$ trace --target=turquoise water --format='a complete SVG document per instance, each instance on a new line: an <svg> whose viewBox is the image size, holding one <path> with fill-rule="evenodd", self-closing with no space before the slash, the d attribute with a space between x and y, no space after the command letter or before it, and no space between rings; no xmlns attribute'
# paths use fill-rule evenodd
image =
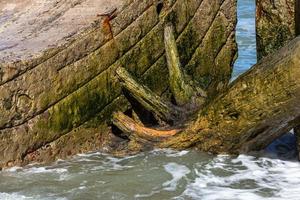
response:
<svg viewBox="0 0 300 200"><path fill-rule="evenodd" d="M104 200L114 199L119 200L145 199L150 200L165 200L169 199L180 200L261 200L265 199L276 200L282 199L299 200L300 186L300 164L295 161L286 161L275 159L242 155L236 158L224 155L214 156L194 151L157 150L125 158L118 158L98 152L88 154L78 155L69 160L61 160L50 166L33 165L22 168L13 168L0 172L0 200L93 200L97 199ZM255 45L254 0L239 0L239 21L237 29L237 37L239 45L239 57L235 65L234 78L244 72L256 62Z"/></svg>

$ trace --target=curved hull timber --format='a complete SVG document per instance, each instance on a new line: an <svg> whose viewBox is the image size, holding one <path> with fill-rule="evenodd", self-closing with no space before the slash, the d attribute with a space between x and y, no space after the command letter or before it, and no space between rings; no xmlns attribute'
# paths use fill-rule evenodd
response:
<svg viewBox="0 0 300 200"><path fill-rule="evenodd" d="M181 0L167 1L145 0L119 0L119 5L115 5L106 11L97 15L97 20L91 18L88 26L67 38L63 37L63 42L44 48L22 58L6 53L16 47L0 50L0 166L5 167L27 164L31 162L47 162L85 152L102 149L106 136L111 132L110 123L111 115L115 110L124 111L130 109L130 105L123 94L115 72L118 67L124 67L156 93L169 99L168 90L168 74L165 57L163 35L163 26L166 19L174 24L177 44L180 56L180 60L188 74L206 88L208 94L225 89L231 77L232 67L237 54L237 48L235 40L236 12L236 0ZM84 0L77 5L73 5L73 9L85 3ZM92 0L96 4L105 0ZM0 25L0 36L6 32L1 32L1 22ZM64 16L60 15L56 20Z"/></svg>

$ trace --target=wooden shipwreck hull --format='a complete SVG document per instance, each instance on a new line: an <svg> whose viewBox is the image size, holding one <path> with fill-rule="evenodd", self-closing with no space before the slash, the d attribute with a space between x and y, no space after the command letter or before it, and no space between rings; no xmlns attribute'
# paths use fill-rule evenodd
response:
<svg viewBox="0 0 300 200"><path fill-rule="evenodd" d="M285 45L291 40L300 35L300 2L291 0L274 0L273 2L262 0L258 0L256 3L256 18L257 54L259 60L266 56L271 55ZM299 153L298 157L300 161L300 126L296 126L298 127L294 127L294 132L296 136L297 140L298 152Z"/></svg>
<svg viewBox="0 0 300 200"><path fill-rule="evenodd" d="M110 131L110 119L114 111L127 111L131 106L124 96L115 72L118 67L124 67L152 90L165 98L169 98L168 79L168 72L164 50L163 29L165 21L173 23L181 63L188 74L211 94L226 89L231 76L233 62L236 56L237 50L235 39L236 13L236 0L171 0L167 1L145 0L119 0L114 2L101 0L56 1L52 4L40 4L35 0L17 1L5 1L0 7L0 59L0 166L4 167L36 161L45 162L84 152L100 149L103 145L103 140Z"/></svg>
<svg viewBox="0 0 300 200"><path fill-rule="evenodd" d="M299 33L296 33L296 27L298 26L296 20L298 13L299 8L298 1L292 0L275 0L271 1L265 0L256 0L256 25L257 47L257 54L259 60L264 57L275 52L279 49L285 45L291 40L295 38Z"/></svg>

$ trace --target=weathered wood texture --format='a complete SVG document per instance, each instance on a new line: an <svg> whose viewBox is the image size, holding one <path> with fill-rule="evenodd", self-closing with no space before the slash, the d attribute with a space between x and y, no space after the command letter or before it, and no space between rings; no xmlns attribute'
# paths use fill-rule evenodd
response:
<svg viewBox="0 0 300 200"><path fill-rule="evenodd" d="M264 148L274 140L294 127L298 122L300 115L300 106L299 102L300 96L300 37L288 43L290 44L275 54L263 59L249 71L240 77L231 84L229 90L218 97L203 110L199 114L195 121L187 125L187 129L182 133L168 141L159 145L161 147L166 147L185 148L191 146L195 146L204 151L209 151L213 153L235 153L248 152L254 150L260 150Z"/></svg>
<svg viewBox="0 0 300 200"><path fill-rule="evenodd" d="M149 88L136 82L133 77L129 74L125 68L120 67L116 71L117 74L122 83L121 83L124 88L128 90L133 97L147 110L153 113L163 120L169 122L176 121L180 112L181 111L174 106L169 103L165 103L160 96L151 91Z"/></svg>
<svg viewBox="0 0 300 200"><path fill-rule="evenodd" d="M273 53L277 51L281 47L288 42L300 34L300 2L297 0L277 0L273 1L263 0L257 0L256 20L257 42L258 59ZM300 133L299 127L298 126L293 130L297 136L298 142L298 150L300 150Z"/></svg>
<svg viewBox="0 0 300 200"><path fill-rule="evenodd" d="M164 138L170 137L175 135L182 130L178 129L164 130L159 130L148 128L136 122L132 119L124 114L120 112L118 112L114 114L113 119L113 123L121 129L129 138L133 140L138 139L142 139L152 141L157 141Z"/></svg>
<svg viewBox="0 0 300 200"><path fill-rule="evenodd" d="M296 30L296 34L297 36L300 35L300 1L296 0L295 7L295 11L296 19L295 17ZM298 126L294 128L294 132L296 135L298 155L298 159L300 162L300 127L299 125L300 123L298 123Z"/></svg>
<svg viewBox="0 0 300 200"><path fill-rule="evenodd" d="M149 142L155 147L163 148L168 147L180 149L185 149L191 147L196 147L202 151L214 153L228 153L237 154L251 151L262 150L274 140L284 134L297 125L300 117L300 37L299 37L277 52L263 59L246 73L230 84L229 89L215 99L209 102L206 106L199 110L196 120L189 120L183 129L175 135L168 135L163 131L153 128L152 131L156 133L155 137L157 140L153 142L153 135L149 129L146 130L131 119L123 115L116 114L114 118L115 125L128 134L132 135L131 143L137 143L133 147L138 147L149 146ZM175 127L172 131L178 131Z"/></svg>
<svg viewBox="0 0 300 200"><path fill-rule="evenodd" d="M235 31L236 19L236 0L192 0L162 1L163 5L155 0L120 0L116 12L110 16L99 15L95 22L73 36L67 41L60 43L50 49L30 55L31 59L9 58L10 62L0 61L0 166L6 166L27 163L33 161L48 161L100 148L102 143L102 136L110 131L106 123L111 117L112 112L117 110L124 111L130 107L128 102L122 94L120 84L115 74L115 70L121 66L125 68L158 95L168 91L168 74L164 52L163 26L166 20L175 25L175 36L182 65L190 76L197 81L210 93L224 90L229 82L232 70L232 64L236 55ZM58 22L62 18L68 18L63 14L55 14L54 23ZM85 3L83 2L73 6L73 10ZM46 20L47 27L53 27L50 22ZM95 5L103 0L94 0ZM11 23L10 19L4 23Z"/></svg>
<svg viewBox="0 0 300 200"><path fill-rule="evenodd" d="M174 97L176 105L180 106L184 106L192 103L199 107L205 102L205 98L207 95L205 91L192 80L188 78L186 73L182 69L182 65L179 58L180 58L178 51L176 42L174 34L173 26L170 24L166 24L164 30L164 35L165 51L167 63L169 74L169 83L170 89Z"/></svg>
<svg viewBox="0 0 300 200"><path fill-rule="evenodd" d="M259 61L261 58L273 53L283 46L289 41L296 37L296 28L295 17L296 19L295 11L297 7L296 1L298 5L298 0L256 0L256 23L257 45L257 53Z"/></svg>

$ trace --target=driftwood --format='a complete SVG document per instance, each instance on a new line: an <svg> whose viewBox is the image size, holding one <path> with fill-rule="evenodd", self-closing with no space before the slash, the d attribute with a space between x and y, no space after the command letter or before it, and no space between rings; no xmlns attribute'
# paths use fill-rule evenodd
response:
<svg viewBox="0 0 300 200"><path fill-rule="evenodd" d="M147 144L151 143L153 147L182 149L192 147L196 147L201 150L216 153L233 153L233 154L255 150L261 150L278 137L295 126L300 116L300 38L297 38L273 55L265 58L246 73L230 84L227 90L208 102L203 106L199 106L196 117L190 117L180 129L174 127L167 130L163 130L155 128L147 128L124 114L118 113L114 115L113 122L116 126L128 135L131 142L139 143L139 145L134 145L142 148L143 144ZM165 32L166 55L168 62L168 67L170 75L170 87L176 101L177 106L184 110L184 105L191 103L193 98L200 98L203 103L204 95L197 94L195 87L187 84L180 64L173 34L172 27L166 25ZM175 106L163 101L144 86L140 85L135 81L127 81L134 79L123 69L119 69L117 74L122 74L121 79L124 83L124 87L148 110L165 117L164 119L180 119L180 115L177 115L177 109L171 110ZM131 89L130 82L134 82L134 89ZM156 106L158 105L169 105L167 106ZM168 116L174 116L176 117L168 118Z"/></svg>

